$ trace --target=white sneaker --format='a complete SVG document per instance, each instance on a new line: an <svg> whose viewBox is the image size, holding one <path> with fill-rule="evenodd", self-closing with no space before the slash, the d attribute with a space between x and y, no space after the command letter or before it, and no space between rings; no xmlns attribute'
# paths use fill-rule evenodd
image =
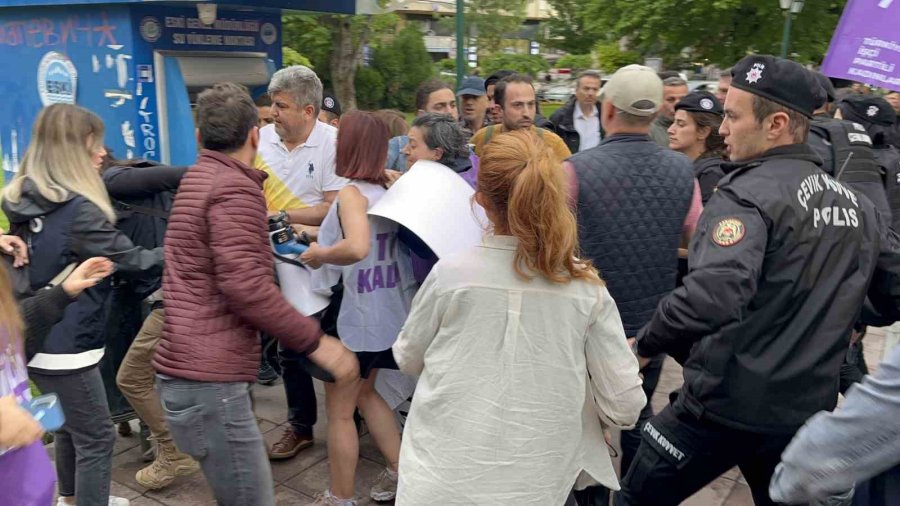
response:
<svg viewBox="0 0 900 506"><path fill-rule="evenodd" d="M113 496L109 496L108 506L130 506L130 501L124 498ZM57 502L57 506L72 506L65 502L63 497L59 497Z"/></svg>

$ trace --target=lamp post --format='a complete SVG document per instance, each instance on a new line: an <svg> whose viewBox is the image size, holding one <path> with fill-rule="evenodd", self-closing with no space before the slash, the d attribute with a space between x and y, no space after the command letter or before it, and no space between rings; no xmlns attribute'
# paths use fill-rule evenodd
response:
<svg viewBox="0 0 900 506"><path fill-rule="evenodd" d="M788 58L790 39L790 35L793 16L801 12L805 3L804 0L779 0L780 6L785 16L785 20L784 27L781 50L781 58Z"/></svg>
<svg viewBox="0 0 900 506"><path fill-rule="evenodd" d="M461 83L466 71L466 56L464 52L464 0L456 0L456 64L457 84Z"/></svg>

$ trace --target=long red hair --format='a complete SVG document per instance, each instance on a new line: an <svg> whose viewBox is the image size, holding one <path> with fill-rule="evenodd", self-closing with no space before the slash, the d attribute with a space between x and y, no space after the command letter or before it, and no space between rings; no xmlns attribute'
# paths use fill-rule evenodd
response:
<svg viewBox="0 0 900 506"><path fill-rule="evenodd" d="M561 167L561 163L538 135L528 128L495 136L485 147L480 162L477 185L478 190L487 200L499 220L506 222L495 224L507 229L519 242L515 259L515 268L518 275L527 279L536 274L556 283L565 283L573 279L601 282L598 273L589 260L579 258L578 232L575 217L568 204L568 193Z"/></svg>
<svg viewBox="0 0 900 506"><path fill-rule="evenodd" d="M16 301L14 297L11 280L5 268L0 265L0 326L6 327L10 334L14 337L21 333L23 325Z"/></svg>

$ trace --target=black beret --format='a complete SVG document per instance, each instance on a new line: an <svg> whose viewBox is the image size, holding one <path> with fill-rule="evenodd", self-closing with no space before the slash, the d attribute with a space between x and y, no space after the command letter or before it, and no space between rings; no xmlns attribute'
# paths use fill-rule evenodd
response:
<svg viewBox="0 0 900 506"><path fill-rule="evenodd" d="M850 95L839 105L844 119L857 122L867 126L872 125L889 126L893 125L896 119L896 115L891 105L884 98L859 95Z"/></svg>
<svg viewBox="0 0 900 506"><path fill-rule="evenodd" d="M714 95L707 91L695 91L690 93L680 100L675 106L675 110L685 110L691 112L710 113L722 116L724 113L722 105Z"/></svg>
<svg viewBox="0 0 900 506"><path fill-rule="evenodd" d="M334 114L339 117L342 115L340 103L333 94L327 93L323 95L323 101L321 109L329 112Z"/></svg>
<svg viewBox="0 0 900 506"><path fill-rule="evenodd" d="M825 93L828 104L835 101L836 91L830 79L822 73L818 71L811 71L823 89ZM823 102L819 107L825 104Z"/></svg>
<svg viewBox="0 0 900 506"><path fill-rule="evenodd" d="M813 74L797 62L768 55L754 55L745 57L734 66L732 72L732 86L767 99L799 112L811 118L814 111L825 102L825 92Z"/></svg>

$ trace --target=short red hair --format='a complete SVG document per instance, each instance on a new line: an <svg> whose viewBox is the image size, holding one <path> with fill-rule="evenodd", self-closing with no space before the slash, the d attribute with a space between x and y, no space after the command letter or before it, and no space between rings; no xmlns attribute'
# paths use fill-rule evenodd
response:
<svg viewBox="0 0 900 506"><path fill-rule="evenodd" d="M337 138L336 165L336 175L353 180L361 180L379 184L384 184L387 180L385 169L390 132L387 124L373 113L362 111L352 111L342 116Z"/></svg>

